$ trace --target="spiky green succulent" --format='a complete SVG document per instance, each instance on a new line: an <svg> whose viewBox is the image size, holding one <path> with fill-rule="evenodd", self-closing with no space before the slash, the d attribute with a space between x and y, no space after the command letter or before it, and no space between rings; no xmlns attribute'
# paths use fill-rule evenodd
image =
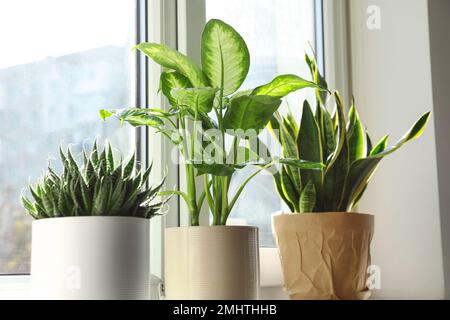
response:
<svg viewBox="0 0 450 320"><path fill-rule="evenodd" d="M83 163L80 167L75 160L69 148L66 153L60 147L60 156L63 166L63 172L59 176L51 166L37 184L28 186L32 197L30 198L22 194L21 201L23 206L33 218L37 219L72 216L131 216L143 218L151 218L159 213L164 202L153 202L163 184L163 180L157 187L146 188L152 166L143 171L136 170L136 158L134 153L127 162L115 160L111 145L108 143L100 153L95 140L90 154L83 153L84 159Z"/></svg>
<svg viewBox="0 0 450 320"><path fill-rule="evenodd" d="M404 136L392 146L387 146L388 136L383 137L374 147L364 125L361 122L354 101L349 109L347 120L345 119L343 102L338 92L333 95L336 103L334 112L330 114L325 106L329 91L316 91L317 105L314 113L308 101L304 101L300 123L298 125L290 112L284 115L276 114L270 124L272 129L279 129L279 141L282 147L284 157L307 160L326 164L322 171L305 170L282 164L280 171L274 173L277 190L292 212L300 213L307 212L324 212L351 211L362 197L372 175L383 157L395 151L407 142L417 138L422 134L430 116L429 111L421 116ZM325 79L320 75L315 60L306 55L306 61L310 68L314 81L323 88L328 88Z"/></svg>

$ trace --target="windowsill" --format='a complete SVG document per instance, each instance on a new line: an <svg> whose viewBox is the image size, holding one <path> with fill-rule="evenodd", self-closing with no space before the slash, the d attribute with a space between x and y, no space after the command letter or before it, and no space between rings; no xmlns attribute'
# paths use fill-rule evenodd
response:
<svg viewBox="0 0 450 320"><path fill-rule="evenodd" d="M0 275L0 300L14 300L18 299L23 300L30 299L30 279L29 275Z"/></svg>
<svg viewBox="0 0 450 320"><path fill-rule="evenodd" d="M280 262L278 256L277 248L260 248L260 260L261 282L261 286L260 295L261 299L274 300L282 300L288 298L282 287L282 274ZM0 300L31 299L30 292L30 275L0 275Z"/></svg>
<svg viewBox="0 0 450 320"><path fill-rule="evenodd" d="M30 277L27 275L14 275L10 276L4 275L0 277L0 300L26 300L31 299L30 294ZM268 286L266 287L262 286L260 293L260 298L266 300L284 300L288 298L281 286Z"/></svg>

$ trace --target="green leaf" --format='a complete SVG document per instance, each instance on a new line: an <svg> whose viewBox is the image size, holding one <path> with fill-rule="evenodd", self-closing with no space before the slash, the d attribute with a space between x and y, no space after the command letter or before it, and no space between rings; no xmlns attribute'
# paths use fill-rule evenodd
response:
<svg viewBox="0 0 450 320"><path fill-rule="evenodd" d="M136 108L127 108L125 109L113 109L109 111L112 115L119 119L122 125L125 121L126 122L135 127L146 126L150 126L156 128L160 128L164 126L164 122L162 118L170 116L157 111L153 111L152 109ZM100 110L100 114L104 110Z"/></svg>
<svg viewBox="0 0 450 320"><path fill-rule="evenodd" d="M214 163L210 164L206 163L191 163L192 166L196 169L197 169L197 176L199 176L205 174L210 174L216 176L230 176L234 173L235 169L234 165L228 164L218 164Z"/></svg>
<svg viewBox="0 0 450 320"><path fill-rule="evenodd" d="M113 172L113 171L115 167L113 151L110 143L108 143L106 147L105 147L107 155L107 170L109 173Z"/></svg>
<svg viewBox="0 0 450 320"><path fill-rule="evenodd" d="M322 75L320 73L318 68L317 63L314 57L311 57L306 54L305 55L305 61L306 61L312 75L314 83L316 83L320 87L328 90L328 86L326 81ZM328 95L328 91L326 90L320 90L316 89L316 95L317 99L321 105L325 105Z"/></svg>
<svg viewBox="0 0 450 320"><path fill-rule="evenodd" d="M280 159L275 158L273 161L276 163L278 163L297 168L301 169L310 170L321 170L324 168L324 164L323 164L319 162L314 162L300 159L282 158L278 158Z"/></svg>
<svg viewBox="0 0 450 320"><path fill-rule="evenodd" d="M107 121L105 120L113 115L113 113L111 111L103 109L99 110L99 112L100 116L103 121Z"/></svg>
<svg viewBox="0 0 450 320"><path fill-rule="evenodd" d="M372 156L375 157L383 157L395 151L405 144L407 142L415 139L421 136L421 135L425 129L427 123L430 117L430 112L427 112L419 118L403 137L393 146L390 147L375 155Z"/></svg>
<svg viewBox="0 0 450 320"><path fill-rule="evenodd" d="M298 212L299 210L299 206L298 208L299 200L299 195L295 188L295 186L292 181L288 175L287 171L285 166L282 166L281 169L280 177L281 183L281 188L286 200L291 204L289 206L293 212ZM292 210L293 207L294 210Z"/></svg>
<svg viewBox="0 0 450 320"><path fill-rule="evenodd" d="M365 189L369 180L382 158L365 158L354 161L350 168L346 181L344 193L343 197L342 202L338 210L346 211L350 211L354 205L357 199L358 201L361 193Z"/></svg>
<svg viewBox="0 0 450 320"><path fill-rule="evenodd" d="M324 107L320 105L322 112L323 117L322 118L322 130L323 140L326 142L322 145L323 149L322 151L323 153L323 161L327 161L332 153L333 153L336 147L336 140L333 122L331 116L328 111Z"/></svg>
<svg viewBox="0 0 450 320"><path fill-rule="evenodd" d="M342 100L338 92L335 93L338 127L338 136L337 147L329 163L325 172L320 202L321 207L327 208L331 211L338 211L343 197L346 179L350 164L349 163L349 155L347 135L344 116Z"/></svg>
<svg viewBox="0 0 450 320"><path fill-rule="evenodd" d="M299 205L300 213L304 213L308 212L309 213L314 211L314 209L316 202L316 190L313 182L312 181L308 181L300 196Z"/></svg>
<svg viewBox="0 0 450 320"><path fill-rule="evenodd" d="M163 93L167 98L171 106L176 106L176 99L172 96L171 91L175 89L187 88L192 86L188 78L187 78L180 73L175 71L168 72L162 72L160 78L160 88Z"/></svg>
<svg viewBox="0 0 450 320"><path fill-rule="evenodd" d="M366 128L366 156L370 155L371 152L373 148L372 142L369 134Z"/></svg>
<svg viewBox="0 0 450 320"><path fill-rule="evenodd" d="M199 112L208 113L212 110L215 97L218 90L219 89L208 87L204 88L188 88L172 89L171 94L176 100L176 105L181 106L188 107L195 112Z"/></svg>
<svg viewBox="0 0 450 320"><path fill-rule="evenodd" d="M317 88L323 90L318 85L314 83L292 74L284 74L276 77L269 83L256 88L253 90L252 95L265 95L277 97L284 97L289 94L298 90L309 87L310 88Z"/></svg>
<svg viewBox="0 0 450 320"><path fill-rule="evenodd" d="M287 159L297 159L299 158L296 141L297 133L293 132L293 128L289 129L289 122L285 117L281 123L280 129L279 133L280 137L283 155ZM286 169L287 174L291 180L294 185L297 192L300 193L302 188L301 171L297 168L288 166L284 169Z"/></svg>
<svg viewBox="0 0 450 320"><path fill-rule="evenodd" d="M372 149L369 155L369 156L373 156L378 154L383 151L387 148L387 144L389 136L387 135L385 135Z"/></svg>
<svg viewBox="0 0 450 320"><path fill-rule="evenodd" d="M365 134L364 129L357 113L356 109L352 103L349 113L348 133L349 155L349 163L353 163L356 160L364 157L365 149Z"/></svg>
<svg viewBox="0 0 450 320"><path fill-rule="evenodd" d="M302 159L318 163L322 163L323 162L321 138L318 126L311 108L307 100L305 100L302 114L299 132L297 139L297 145L300 159ZM315 185L316 189L319 189L322 183L322 172L301 171L301 180L305 182L311 180Z"/></svg>
<svg viewBox="0 0 450 320"><path fill-rule="evenodd" d="M250 62L250 58L247 46L241 36L232 27L220 20L212 19L206 25L203 31L201 43L201 57L203 70L212 86L223 89L223 95L227 96L237 91L244 81L249 70Z"/></svg>
<svg viewBox="0 0 450 320"><path fill-rule="evenodd" d="M230 107L226 111L223 121L223 125L224 129L231 129L236 130L241 129L245 131L248 130L253 130L258 131L264 129L273 114L281 104L281 100L278 98L267 96L243 96L232 100Z"/></svg>
<svg viewBox="0 0 450 320"><path fill-rule="evenodd" d="M153 43L142 43L134 47L142 52L154 61L162 66L176 71L186 77L194 87L204 87L208 86L208 82L200 68L189 58L186 55L182 54L175 50L164 45Z"/></svg>
<svg viewBox="0 0 450 320"><path fill-rule="evenodd" d="M127 179L131 177L132 174L135 167L136 154L134 153L128 162L123 169L123 175L122 173L123 179Z"/></svg>

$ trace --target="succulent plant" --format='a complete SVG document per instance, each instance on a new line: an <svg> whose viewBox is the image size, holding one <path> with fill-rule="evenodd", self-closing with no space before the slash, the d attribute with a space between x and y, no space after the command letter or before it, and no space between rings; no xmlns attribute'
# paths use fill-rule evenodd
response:
<svg viewBox="0 0 450 320"><path fill-rule="evenodd" d="M278 112L271 121L270 128L279 130L279 141L282 147L284 157L306 160L325 164L325 168L321 171L304 170L286 165L282 165L280 170L274 174L277 190L283 200L289 207L292 212L300 213L307 212L325 212L350 211L358 202L364 194L369 180L383 157L395 151L407 142L417 138L423 133L430 115L430 111L420 117L406 134L392 146L388 147L388 136L385 136L373 147L369 135L360 119L353 100L349 109L347 122L344 115L344 107L341 97L338 92L333 93L336 104L335 111L331 115L325 106L329 91L316 91L317 103L315 113L306 99L303 105L301 120L298 125L290 111L282 116ZM306 61L310 68L314 81L323 88L327 88L326 80L320 75L314 59L306 55Z"/></svg>
<svg viewBox="0 0 450 320"><path fill-rule="evenodd" d="M158 214L164 202L152 202L163 185L163 181L154 188L147 188L146 185L151 172L152 166L143 171L136 170L136 157L134 153L126 163L121 160L116 163L111 145L108 143L100 153L95 140L90 154L83 153L84 158L83 165L79 166L75 160L69 147L66 153L60 147L60 156L63 166L63 173L59 176L51 166L35 186L30 184L29 188L32 198L22 195L21 200L23 206L34 219L71 216L131 216L145 218L151 218Z"/></svg>

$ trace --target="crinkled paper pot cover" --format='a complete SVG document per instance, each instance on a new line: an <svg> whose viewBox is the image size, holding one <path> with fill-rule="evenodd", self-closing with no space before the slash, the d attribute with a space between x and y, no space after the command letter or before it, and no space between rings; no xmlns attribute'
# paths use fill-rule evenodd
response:
<svg viewBox="0 0 450 320"><path fill-rule="evenodd" d="M374 219L373 215L341 212L342 213L321 213L281 214L273 216L273 226L275 231L284 277L284 286L291 299L366 299L370 297L370 292L367 288L367 269L370 264L370 245L374 231Z"/></svg>

